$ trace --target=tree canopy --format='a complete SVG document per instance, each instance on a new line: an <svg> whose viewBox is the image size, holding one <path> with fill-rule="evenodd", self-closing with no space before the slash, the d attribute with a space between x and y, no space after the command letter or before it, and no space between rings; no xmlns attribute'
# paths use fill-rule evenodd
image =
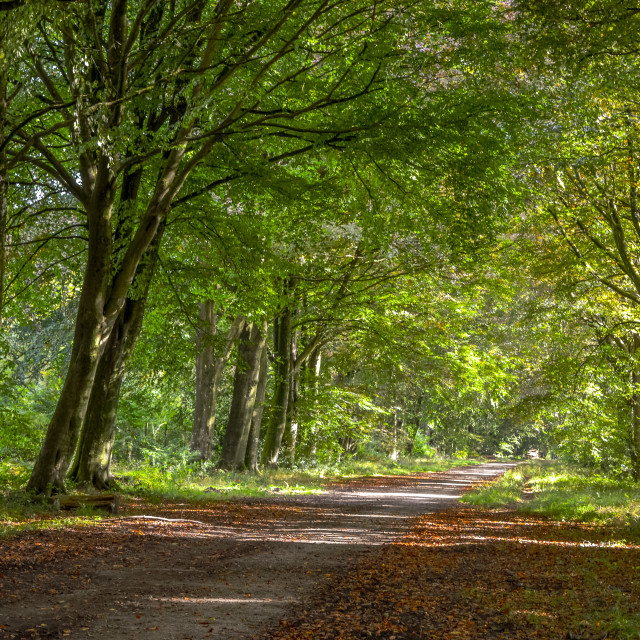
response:
<svg viewBox="0 0 640 640"><path fill-rule="evenodd" d="M35 460L28 489L39 494L64 490L66 477L101 488L112 484L111 462L178 455L235 469L326 460L364 452L521 455L533 447L640 475L640 380L637 306L640 301L636 33L637 10L628 3L442 2L292 0L278 1L44 0L0 3L0 387L6 401L0 413L1 451Z"/></svg>

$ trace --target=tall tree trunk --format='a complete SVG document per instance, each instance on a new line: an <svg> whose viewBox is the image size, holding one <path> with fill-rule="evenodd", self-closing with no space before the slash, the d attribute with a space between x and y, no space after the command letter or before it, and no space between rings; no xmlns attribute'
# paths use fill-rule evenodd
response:
<svg viewBox="0 0 640 640"><path fill-rule="evenodd" d="M0 185L0 327L4 316L5 283L6 263L7 258L6 249L7 218L8 212L8 190L9 182L7 157L5 143L5 131L7 123L7 84L6 77L3 71L0 71Z"/></svg>
<svg viewBox="0 0 640 640"><path fill-rule="evenodd" d="M198 452L200 459L208 461L211 457L211 437L215 421L217 394L217 385L215 381L215 350L212 338L217 334L217 317L214 300L208 300L199 304L199 323L196 334L196 392L193 429L192 428L190 447L191 451Z"/></svg>
<svg viewBox="0 0 640 640"><path fill-rule="evenodd" d="M294 381L292 380L290 384L288 405L286 426L283 435L281 446L281 459L285 461L285 466L290 467L294 465L296 457L296 447L298 432L298 425L295 405L296 401L294 389Z"/></svg>
<svg viewBox="0 0 640 640"><path fill-rule="evenodd" d="M287 420L282 442L282 452L286 462L290 467L295 463L298 431L297 406L299 395L299 388L300 376L304 369L296 366L298 354L298 339L297 332L293 332L291 338L291 367L290 376L289 397L287 411Z"/></svg>
<svg viewBox="0 0 640 640"><path fill-rule="evenodd" d="M104 353L99 362L79 440L75 459L69 474L70 479L81 484L89 484L98 489L108 489L112 484L110 469L112 451L116 435L116 420L122 382L128 360L134 349L142 324L145 301L139 299L127 301L109 338Z"/></svg>
<svg viewBox="0 0 640 640"><path fill-rule="evenodd" d="M219 467L227 469L242 469L244 465L260 373L260 363L266 340L265 335L260 329L257 323L246 323L238 344L238 358L236 368L233 393L228 422L223 443L221 460Z"/></svg>
<svg viewBox="0 0 640 640"><path fill-rule="evenodd" d="M135 299L127 299L111 333L99 362L79 440L75 459L69 475L72 480L84 484L90 484L99 489L107 489L112 483L110 472L111 456L116 434L116 421L121 387L127 364L132 354L141 331L151 281L156 267L162 231L149 248L149 254L141 264L136 279L144 283L141 295Z"/></svg>
<svg viewBox="0 0 640 640"><path fill-rule="evenodd" d="M111 233L110 222L112 198L106 191L101 198L95 197L87 211L90 222L87 260L77 314L72 350L65 382L48 428L44 441L27 486L27 491L49 494L53 491L64 491L64 481L73 457L88 403L98 363L111 328L104 312L107 299L107 290L111 274Z"/></svg>
<svg viewBox="0 0 640 640"><path fill-rule="evenodd" d="M276 356L275 377L275 385L270 405L270 415L261 460L263 466L277 466L280 447L286 425L287 411L289 395L291 364L291 312L287 306L274 324L274 349Z"/></svg>
<svg viewBox="0 0 640 640"><path fill-rule="evenodd" d="M309 364L307 368L307 374L310 378L309 387L312 398L312 403L314 414L318 412L319 398L319 379L321 367L321 348L317 348L311 355L309 359ZM310 460L315 459L317 448L318 430L317 421L314 421L314 425L309 436L305 454L306 458Z"/></svg>
<svg viewBox="0 0 640 640"><path fill-rule="evenodd" d="M140 261L134 279L134 285L139 285L140 295L134 299L127 298L106 343L98 365L79 439L75 458L69 476L74 481L101 489L107 489L112 482L110 475L111 455L116 435L116 421L122 382L127 364L140 334L151 282L156 268L159 251L165 227L164 221L149 247ZM120 241L123 231L131 223L135 213L134 203L137 197L142 174L142 168L135 168L124 176L119 205L118 219L119 223L114 234L116 246Z"/></svg>
<svg viewBox="0 0 640 640"><path fill-rule="evenodd" d="M635 361L636 354L640 349L640 335L634 333L633 338L633 345L631 349L631 383L632 387L631 402L631 424L630 443L631 455L633 466L633 474L636 480L640 479L640 364Z"/></svg>
<svg viewBox="0 0 640 640"><path fill-rule="evenodd" d="M262 420L268 375L268 355L266 346L266 339L268 328L267 322L263 321L262 332L265 339L265 343L261 353L258 385L256 391L256 396L251 421L251 425L247 445L244 463L246 468L254 473L258 471L258 466L259 442Z"/></svg>
<svg viewBox="0 0 640 640"><path fill-rule="evenodd" d="M217 315L213 301L208 300L200 304L200 325L197 337L196 376L196 404L194 412L194 424L191 436L190 450L197 453L197 457L202 460L210 460L212 453L212 442L216 416L218 388L222 374L234 347L239 338L245 324L244 316L236 316L227 334L225 344L221 352L216 356L216 347L213 338L217 333Z"/></svg>

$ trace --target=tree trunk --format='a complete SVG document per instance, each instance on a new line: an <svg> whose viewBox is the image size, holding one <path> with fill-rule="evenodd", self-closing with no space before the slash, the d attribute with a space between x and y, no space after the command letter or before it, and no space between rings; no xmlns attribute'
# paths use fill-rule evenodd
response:
<svg viewBox="0 0 640 640"><path fill-rule="evenodd" d="M315 415L318 410L319 400L318 396L319 392L319 378L321 367L321 349L317 348L310 356L307 372L311 379L309 385L313 403L313 411ZM314 425L309 436L308 442L305 454L307 459L311 460L315 458L317 450L317 444L318 432L317 421L314 420Z"/></svg>
<svg viewBox="0 0 640 640"><path fill-rule="evenodd" d="M217 385L215 381L215 350L212 340L217 332L217 315L215 311L215 304L211 299L199 304L199 317L200 321L196 334L196 392L193 429L192 428L190 447L191 451L198 452L200 459L207 461L211 458L211 435L214 428L217 397Z"/></svg>
<svg viewBox="0 0 640 640"><path fill-rule="evenodd" d="M401 407L395 407L393 416L392 439L392 449L390 455L391 460L397 461L400 453L400 447L399 443L404 425L404 420Z"/></svg>
<svg viewBox="0 0 640 640"><path fill-rule="evenodd" d="M88 240L87 259L77 314L70 362L63 387L47 431L46 436L26 489L37 494L49 494L53 491L64 491L64 480L72 460L89 401L98 364L110 335L125 305L143 258L162 232L171 199L182 183L176 176L184 148L170 151L155 189L135 232L126 231L123 237L118 239L118 245L127 247L122 257L114 255L112 218L117 182L111 166L112 157L101 153L95 161L86 160L91 154L85 155L82 164L87 184L82 196L87 218ZM121 202L125 207L130 205L131 198L123 192ZM124 180L123 188L130 183ZM125 228L120 225L117 232Z"/></svg>
<svg viewBox="0 0 640 640"><path fill-rule="evenodd" d="M194 414L194 424L191 437L190 447L191 451L196 452L198 459L207 461L211 459L212 451L212 443L216 414L218 389L221 377L233 349L244 327L245 321L244 316L237 316L228 331L225 344L221 353L216 358L216 346L212 338L217 334L217 316L214 303L210 300L200 304L200 325L197 338L196 383L196 404Z"/></svg>
<svg viewBox="0 0 640 640"><path fill-rule="evenodd" d="M127 363L133 351L141 330L148 290L142 298L134 300L128 299L112 331L97 369L74 463L68 476L77 483L89 484L100 490L111 488L112 484L110 472L111 456L116 434L116 421L121 387Z"/></svg>
<svg viewBox="0 0 640 640"><path fill-rule="evenodd" d="M254 406L252 414L251 425L247 445L244 463L246 468L254 473L258 473L258 465L259 441L261 428L268 374L268 357L266 345L266 339L268 328L267 322L263 321L262 332L265 342L261 353L259 377Z"/></svg>
<svg viewBox="0 0 640 640"><path fill-rule="evenodd" d="M263 466L277 466L280 447L286 425L287 411L289 395L291 364L291 315L290 310L287 306L283 311L281 315L274 324L274 349L276 353L275 380L275 385L270 406L270 415L261 460Z"/></svg>
<svg viewBox="0 0 640 640"><path fill-rule="evenodd" d="M110 334L99 362L80 435L75 459L69 474L70 479L80 483L92 485L98 489L107 489L113 483L110 474L111 455L116 435L116 422L121 386L127 364L140 334L151 282L154 274L165 226L164 222L137 267L133 285L140 284L141 293L135 300L127 298ZM119 206L119 224L115 233L115 241L119 242L122 231L131 221L134 211L132 203L136 200L143 170L137 168L126 174L123 181Z"/></svg>
<svg viewBox="0 0 640 640"><path fill-rule="evenodd" d="M297 404L299 396L299 381L303 368L295 366L298 354L297 332L294 332L291 337L291 364L289 394L286 425L282 442L282 449L283 455L288 466L294 466L296 455L296 447L298 431L297 408Z"/></svg>
<svg viewBox="0 0 640 640"><path fill-rule="evenodd" d="M223 445L220 467L227 469L242 469L244 464L259 380L261 355L264 349L266 339L264 334L256 323L246 323L242 332L238 346L238 358L236 368L233 393L228 422Z"/></svg>
<svg viewBox="0 0 640 640"><path fill-rule="evenodd" d="M64 481L72 459L87 407L98 363L111 327L104 312L107 299L107 290L111 274L111 232L110 219L113 196L106 184L102 197L95 196L90 203L95 206L87 207L87 215L90 221L88 251L83 284L77 313L73 344L69 366L61 394L48 428L44 441L27 486L27 491L49 494L53 491L64 491Z"/></svg>
<svg viewBox="0 0 640 640"><path fill-rule="evenodd" d="M631 423L630 443L631 455L633 466L633 475L636 480L640 479L640 364L635 362L636 351L640 350L640 335L634 333L633 338L633 345L631 349L631 383L632 387L631 402Z"/></svg>
<svg viewBox="0 0 640 640"><path fill-rule="evenodd" d="M4 287L7 257L6 248L7 219L8 209L8 188L9 184L8 169L6 149L4 146L5 138L5 131L7 123L7 87L6 76L0 71L0 186L0 327L2 324L2 320L4 316L4 304L5 294Z"/></svg>

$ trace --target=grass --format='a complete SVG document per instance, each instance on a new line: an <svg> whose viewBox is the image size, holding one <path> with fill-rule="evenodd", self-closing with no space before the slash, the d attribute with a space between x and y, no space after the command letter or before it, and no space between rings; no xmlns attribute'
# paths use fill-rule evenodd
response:
<svg viewBox="0 0 640 640"><path fill-rule="evenodd" d="M243 472L231 472L200 466L181 466L171 469L162 469L145 466L116 469L116 476L120 478L120 485L123 493L145 497L152 501L165 499L218 500L252 497L266 497L274 494L287 495L320 493L326 490L327 485L345 479L362 476L405 475L420 472L433 472L483 462L475 459L463 460L425 458L394 461L385 459L351 460L340 465L330 465L297 469L266 470L259 474Z"/></svg>
<svg viewBox="0 0 640 640"><path fill-rule="evenodd" d="M404 475L419 472L431 472L483 462L475 459L411 459L396 461L370 458L363 460L350 460L343 464L292 470L282 469L265 471L260 474L217 470L211 465L192 465L180 464L164 467L155 467L147 465L115 467L114 472L119 484L118 492L124 495L143 498L152 503L160 503L164 500L207 502L251 497L256 498L278 495L310 494L323 492L329 484L344 479L361 476ZM31 470L31 466L23 462L0 461L0 537L23 531L63 527L72 524L89 524L104 517L104 513L89 509L78 510L71 516L60 517L60 513L46 500L33 499L23 492Z"/></svg>
<svg viewBox="0 0 640 640"><path fill-rule="evenodd" d="M640 640L640 614L628 605L633 592L621 588L617 577L622 564L624 572L634 574L640 567L626 564L621 555L607 554L606 547L624 547L629 544L636 545L640 542L640 486L631 480L604 476L554 461L533 461L518 466L494 482L465 495L463 501L469 504L492 508L505 507L530 514L542 515L557 521L591 523L568 528L579 536L589 531L589 541L605 546L589 562L581 561L578 553L567 553L558 566L569 572L575 585L597 595L588 611L584 613L579 636L586 638L606 637L621 640ZM531 602L527 602L527 593L524 589L511 605L516 610L544 611L549 602L539 602L541 595L533 590L530 595ZM562 606L569 610L573 601L584 601L584 595L562 592Z"/></svg>
<svg viewBox="0 0 640 640"><path fill-rule="evenodd" d="M470 504L492 507L509 506L521 511L543 515L562 521L594 522L619 528L624 526L640 536L640 486L634 481L608 477L573 467L564 463L544 461L532 461L519 466L492 483L465 495L463 501Z"/></svg>

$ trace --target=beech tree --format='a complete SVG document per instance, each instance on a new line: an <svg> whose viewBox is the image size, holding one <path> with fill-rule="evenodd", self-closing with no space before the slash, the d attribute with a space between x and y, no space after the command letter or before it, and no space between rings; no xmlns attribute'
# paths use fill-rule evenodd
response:
<svg viewBox="0 0 640 640"><path fill-rule="evenodd" d="M16 135L27 143L21 157L64 187L80 204L86 215L88 250L70 364L65 385L27 489L39 492L62 488L86 410L99 361L121 313L143 256L149 250L178 198L196 197L227 177L323 147L335 147L365 139L369 130L389 121L407 121L407 100L419 90L407 69L416 69L416 52L404 44L430 33L431 18L419 4L364 2L356 4L293 0L276 8L266 2L237 5L230 1L177 3L104 1L93 6L83 3L68 4L42 18L23 55L33 74L32 100L48 106L47 114L22 124ZM181 191L196 167L204 162L218 171L199 175L187 194ZM402 68L409 56L414 63Z"/></svg>
<svg viewBox="0 0 640 640"><path fill-rule="evenodd" d="M108 485L109 443L119 381L140 328L148 290L167 227L188 204L203 202L222 185L248 179L269 189L286 174L284 166L300 170L303 157L330 164L338 155L362 156L391 183L406 173L405 184L429 173L429 182L454 157L458 172L443 171L440 188L459 211L470 181L479 180L487 163L496 166L495 140L506 139L504 121L496 117L496 103L509 99L510 93L496 55L477 55L477 37L491 35L502 48L509 25L489 4L425 6L423 2L294 0L279 3L187 0L167 4L158 0L100 0L75 4L50 0L31 13L33 27L21 33L15 66L3 67L2 156L0 164L6 184L18 184L16 171L25 166L28 175L20 187L42 193L50 190L67 199L87 244L69 371L28 487L34 492L60 491L80 439L72 474L76 480ZM27 10L27 2L5 5L1 14L12 16ZM496 74L490 86L480 80L479 67ZM380 215L381 223L392 224L389 212ZM464 213L453 225L466 223Z"/></svg>

